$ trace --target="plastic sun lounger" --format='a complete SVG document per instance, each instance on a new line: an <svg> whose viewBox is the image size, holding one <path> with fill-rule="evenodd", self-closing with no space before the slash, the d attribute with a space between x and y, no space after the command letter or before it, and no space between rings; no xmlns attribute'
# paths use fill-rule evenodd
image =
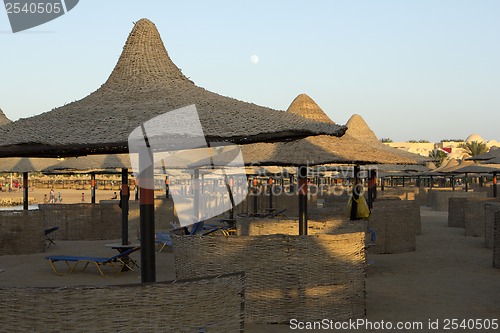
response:
<svg viewBox="0 0 500 333"><path fill-rule="evenodd" d="M127 256L141 248L139 247L135 247L109 258L103 257L70 256L60 255L48 256L44 258L50 261L49 262L55 274L60 275L63 275L59 273L55 267L54 263L58 261L64 261L68 267L70 275L75 270L79 263L86 263L81 271L83 272L91 262L95 264L100 274L104 277L104 274L101 267L106 266L111 266L115 273L120 273L125 266L132 271L134 266L138 266L137 263ZM120 268L117 272L116 268L117 264ZM69 264L74 262L74 265Z"/></svg>
<svg viewBox="0 0 500 333"><path fill-rule="evenodd" d="M160 253L166 246L170 247L174 246L171 238L170 233L164 232L157 232L155 235L155 243L160 244L160 248L158 252ZM203 221L195 223L194 224L192 229L189 233L185 227L172 230L171 232L180 235L195 235L199 234L203 231L204 223Z"/></svg>

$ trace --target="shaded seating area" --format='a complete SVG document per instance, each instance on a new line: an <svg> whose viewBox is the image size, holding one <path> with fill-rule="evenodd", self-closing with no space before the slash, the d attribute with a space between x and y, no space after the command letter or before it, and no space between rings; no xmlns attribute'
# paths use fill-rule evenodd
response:
<svg viewBox="0 0 500 333"><path fill-rule="evenodd" d="M78 256L56 255L45 257L49 262L55 274L60 275L62 274L56 270L54 263L59 262L64 262L68 268L70 274L74 272L77 267L80 263L84 264L82 272L87 268L89 264L94 264L101 275L104 276L104 273L101 267L110 266L116 274L124 270L133 270L134 267L138 267L137 263L128 256L141 248L139 247L135 247L120 253L112 257L98 257Z"/></svg>

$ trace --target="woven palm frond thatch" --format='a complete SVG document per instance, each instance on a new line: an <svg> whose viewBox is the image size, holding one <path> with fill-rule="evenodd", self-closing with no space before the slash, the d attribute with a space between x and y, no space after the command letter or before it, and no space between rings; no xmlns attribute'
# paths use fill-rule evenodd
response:
<svg viewBox="0 0 500 333"><path fill-rule="evenodd" d="M0 158L0 172L13 172L17 173L32 172L39 172L48 167L58 163L59 161L54 158Z"/></svg>
<svg viewBox="0 0 500 333"><path fill-rule="evenodd" d="M408 152L395 148L386 145L380 142L374 132L370 128L364 119L358 114L353 114L346 124L348 129L346 133L359 140L366 143L370 143L377 147L380 150L382 150L396 154L402 157L414 160L419 164L424 164L430 159L420 155Z"/></svg>
<svg viewBox="0 0 500 333"><path fill-rule="evenodd" d="M415 164L415 159L407 158L383 148L380 149L369 141L359 140L346 133L341 137L336 137L325 135L310 137L290 142L268 143L258 143L241 146L245 163L253 163L265 165L309 165L333 163L380 164ZM310 117L326 123L334 123L309 96L301 94L290 105L287 112L291 112L304 117Z"/></svg>
<svg viewBox="0 0 500 333"><path fill-rule="evenodd" d="M17 121L0 129L2 140L0 147L0 156L74 156L92 154L123 153L127 152L128 146L127 139L132 130L149 120L170 111L195 104L206 139L210 141L229 141L239 143L266 141L320 134L343 135L346 128L338 125L318 123L292 114L222 96L195 85L171 60L165 48L158 31L153 23L146 19L141 19L134 26L126 42L120 58L108 79L99 89L82 99L39 115ZM178 124L183 125L184 119L177 119Z"/></svg>
<svg viewBox="0 0 500 333"><path fill-rule="evenodd" d="M457 169L458 170L465 167L471 166L475 164L475 162L466 160L462 160L458 161L454 159L453 159L447 166L446 168L440 170L441 173L457 173Z"/></svg>
<svg viewBox="0 0 500 333"><path fill-rule="evenodd" d="M0 111L0 126L1 126L11 123L12 121L8 118L7 117L2 110L1 108Z"/></svg>
<svg viewBox="0 0 500 333"><path fill-rule="evenodd" d="M326 114L313 99L306 94L300 94L294 99L287 110L287 112L301 116L305 118L320 122L331 124L335 124L335 122L330 118Z"/></svg>
<svg viewBox="0 0 500 333"><path fill-rule="evenodd" d="M495 164L473 164L465 166L464 166L455 170L455 173L491 173L495 172L496 173L500 173L500 166Z"/></svg>
<svg viewBox="0 0 500 333"><path fill-rule="evenodd" d="M444 163L438 168L432 171L434 173L445 173L449 171L447 170L452 170L458 167L459 165L459 161L456 159L453 158Z"/></svg>
<svg viewBox="0 0 500 333"><path fill-rule="evenodd" d="M488 161L485 163L491 163L487 160L491 160L496 158L500 159L500 148L492 147L489 152L467 158L467 160L482 161Z"/></svg>
<svg viewBox="0 0 500 333"><path fill-rule="evenodd" d="M99 172L108 170L109 171L113 171L124 168L128 169L132 168L129 155L127 154L116 154L112 155L93 155L68 158L55 164L43 169L43 173L55 173L64 171L79 172L85 173L98 171Z"/></svg>

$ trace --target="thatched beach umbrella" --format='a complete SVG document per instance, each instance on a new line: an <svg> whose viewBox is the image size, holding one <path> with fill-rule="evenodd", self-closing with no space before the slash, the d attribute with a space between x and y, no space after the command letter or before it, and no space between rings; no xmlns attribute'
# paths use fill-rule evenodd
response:
<svg viewBox="0 0 500 333"><path fill-rule="evenodd" d="M345 127L314 122L294 115L219 95L197 86L172 62L154 24L145 18L136 23L129 36L117 64L108 79L99 89L82 99L33 117L19 120L0 130L1 144L0 156L75 156L86 154L128 153L128 136L137 127L154 117L195 103L207 141L227 141L241 143L264 141L274 139L300 137L319 134L343 135ZM183 119L177 119L182 125Z"/></svg>
<svg viewBox="0 0 500 333"><path fill-rule="evenodd" d="M99 173L103 173L116 171L116 169L131 168L130 158L128 154L116 154L112 155L93 155L67 158L42 170L45 173L56 173L59 171L68 171L78 173L90 173L94 172Z"/></svg>
<svg viewBox="0 0 500 333"><path fill-rule="evenodd" d="M0 158L0 173L8 172L11 173L23 173L23 210L28 210L28 205L29 201L28 196L28 174L31 172L40 172L44 169L52 165L56 164L59 160L52 158L31 158L24 157L20 158Z"/></svg>
<svg viewBox="0 0 500 333"><path fill-rule="evenodd" d="M492 147L487 153L485 153L467 158L465 159L469 160L482 162L489 163L489 160L498 159L500 159L500 148L496 147Z"/></svg>
<svg viewBox="0 0 500 333"><path fill-rule="evenodd" d="M457 172L458 169L475 164L473 161L471 161L463 159L459 161L455 159L452 159L442 168L437 169L434 171L442 175L447 175L451 176L451 181L452 189L455 190L455 176L461 172ZM468 192L468 172L464 172L465 191Z"/></svg>
<svg viewBox="0 0 500 333"><path fill-rule="evenodd" d="M241 146L245 163L264 165L298 166L299 208L299 234L307 234L307 166L331 163L370 164L413 164L417 161L394 153L386 149L379 150L368 142L358 140L347 134L339 138L325 135L306 138L289 142L265 143L258 143ZM288 109L288 113L293 113L332 124L334 123L313 100L303 93L293 101Z"/></svg>
<svg viewBox="0 0 500 333"><path fill-rule="evenodd" d="M495 165L500 164L500 148L496 147L492 147L489 152L468 158L470 160L478 161L478 162L482 164ZM497 174L500 172L494 171L493 172L493 196L497 198Z"/></svg>
<svg viewBox="0 0 500 333"><path fill-rule="evenodd" d="M12 122L4 113L1 108L0 110L0 126L2 126L8 124Z"/></svg>
<svg viewBox="0 0 500 333"><path fill-rule="evenodd" d="M108 79L100 88L83 99L30 118L22 119L0 128L0 156L74 156L96 154L127 153L129 135L137 128L143 127L145 122L170 111L195 104L206 141L227 141L237 143L244 143L294 138L320 134L344 135L345 127L314 122L294 115L219 95L197 86L172 62L154 24L146 19L141 19L134 26L128 38L117 64ZM141 187L141 273L143 282L155 281L154 224L154 206L152 189ZM140 173L144 180L153 180L152 162ZM169 125L182 127L186 120L179 116ZM181 132L177 139L191 140L191 132ZM167 150L173 147L167 146L153 148ZM146 155L144 161L150 158L148 152L141 152Z"/></svg>
<svg viewBox="0 0 500 333"><path fill-rule="evenodd" d="M410 159L415 161L419 164L424 164L430 159L420 155L408 152L395 148L386 145L382 143L371 129L363 118L357 114L353 114L349 119L346 124L348 129L345 133L367 144L370 144L377 148L378 151L384 151L399 155L399 156Z"/></svg>

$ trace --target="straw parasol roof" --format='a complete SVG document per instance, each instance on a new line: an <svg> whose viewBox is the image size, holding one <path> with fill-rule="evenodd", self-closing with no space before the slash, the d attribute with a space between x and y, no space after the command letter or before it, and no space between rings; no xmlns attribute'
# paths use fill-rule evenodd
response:
<svg viewBox="0 0 500 333"><path fill-rule="evenodd" d="M0 158L0 172L13 172L17 173L32 172L38 172L59 162L57 159L51 158L25 158Z"/></svg>
<svg viewBox="0 0 500 333"><path fill-rule="evenodd" d="M222 96L195 85L171 60L154 24L146 19L141 19L134 26L127 40L117 64L108 79L99 89L82 99L33 117L19 120L0 129L2 140L0 147L0 156L73 156L93 154L126 153L128 148L127 138L131 132L146 121L170 111L195 104L206 139L210 141L228 141L239 143L273 140L319 134L343 135L346 127L314 122L295 115ZM184 121L179 119L179 126ZM191 133L184 133L187 137Z"/></svg>
<svg viewBox="0 0 500 333"><path fill-rule="evenodd" d="M124 169L122 168L131 169L130 155L126 154L115 154L113 155L93 155L68 158L58 163L43 169L42 172L47 173L71 172L76 173L104 172L109 171L113 172L117 169Z"/></svg>
<svg viewBox="0 0 500 333"><path fill-rule="evenodd" d="M432 173L438 173L445 172L447 169L452 168L453 168L459 165L459 161L453 158L451 159L449 159L442 162L441 166L432 171Z"/></svg>
<svg viewBox="0 0 500 333"><path fill-rule="evenodd" d="M369 143L374 146L379 150L396 154L402 157L414 160L419 164L425 164L429 159L417 154L412 153L388 146L380 142L380 141L375 134L370 128L364 119L358 114L353 114L350 118L346 124L347 128L346 134L348 134L360 141L367 143Z"/></svg>
<svg viewBox="0 0 500 333"><path fill-rule="evenodd" d="M500 164L500 155L499 157L493 158L481 163L492 164Z"/></svg>
<svg viewBox="0 0 500 333"><path fill-rule="evenodd" d="M492 172L500 173L500 166L495 164L478 164L474 163L474 164L467 165L462 167L455 170L456 173L494 173Z"/></svg>
<svg viewBox="0 0 500 333"><path fill-rule="evenodd" d="M378 144L380 142L374 132L370 128L363 118L357 114L353 114L349 119L346 125L348 128L347 132L352 136L360 141Z"/></svg>
<svg viewBox="0 0 500 333"><path fill-rule="evenodd" d="M379 164L414 164L415 160L398 155L389 151L382 151L369 143L358 140L347 134L339 138L326 135L315 136L289 142L269 143L260 143L245 145L241 146L245 163L257 163L263 165L285 165L292 166L322 164L332 163ZM297 97L288 108L288 112L307 117L312 117L325 123L334 123L315 102L311 98L304 94Z"/></svg>
<svg viewBox="0 0 500 333"><path fill-rule="evenodd" d="M439 171L441 173L457 173L457 170L467 166L470 166L476 164L472 161L463 160L457 161L456 159L452 159L447 165L447 166Z"/></svg>
<svg viewBox="0 0 500 333"><path fill-rule="evenodd" d="M379 171L388 172L399 172L403 174L405 173L418 172L427 172L431 170L427 166L415 164L416 165L398 165L382 164L380 165L372 165L368 168L373 169L375 169Z"/></svg>
<svg viewBox="0 0 500 333"><path fill-rule="evenodd" d="M300 94L293 100L287 111L292 114L298 115L308 119L329 124L335 124L335 122L329 118L326 114L318 105L315 101L306 94Z"/></svg>
<svg viewBox="0 0 500 333"><path fill-rule="evenodd" d="M8 118L7 117L2 110L1 108L0 111L0 126L1 126L11 123L12 121Z"/></svg>
<svg viewBox="0 0 500 333"><path fill-rule="evenodd" d="M481 155L474 156L467 158L467 160L480 161L486 161L486 163L489 163L489 159L490 160L497 158L500 158L500 148L492 147L487 153L479 154Z"/></svg>

